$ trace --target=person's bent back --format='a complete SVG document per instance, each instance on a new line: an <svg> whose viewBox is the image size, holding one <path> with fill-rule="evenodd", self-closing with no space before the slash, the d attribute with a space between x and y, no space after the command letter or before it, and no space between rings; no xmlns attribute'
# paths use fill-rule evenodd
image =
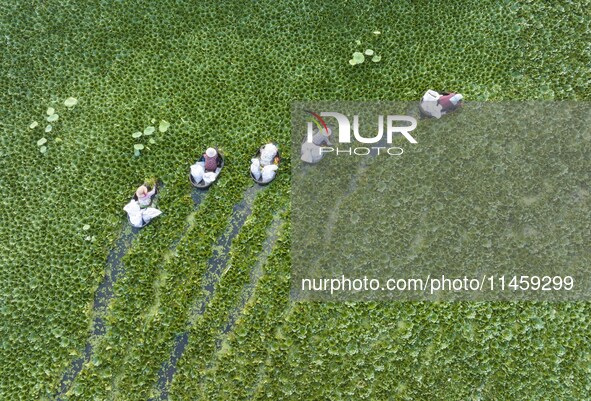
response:
<svg viewBox="0 0 591 401"><path fill-rule="evenodd" d="M447 95L443 95L438 99L438 103L441 107L442 113L448 113L453 111L460 107L463 96L460 94L455 93L451 93Z"/></svg>
<svg viewBox="0 0 591 401"><path fill-rule="evenodd" d="M150 189L149 185L143 184L136 190L135 197L141 208L148 207L151 203L152 198L156 192L156 187Z"/></svg>
<svg viewBox="0 0 591 401"><path fill-rule="evenodd" d="M207 172L215 172L218 166L218 156L219 158L217 151L213 148L208 148L205 153L204 156L204 170Z"/></svg>

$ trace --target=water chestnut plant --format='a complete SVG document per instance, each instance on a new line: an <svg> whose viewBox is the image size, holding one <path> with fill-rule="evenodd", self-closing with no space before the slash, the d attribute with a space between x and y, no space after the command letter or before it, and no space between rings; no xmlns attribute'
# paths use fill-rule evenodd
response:
<svg viewBox="0 0 591 401"><path fill-rule="evenodd" d="M253 202L253 212L234 238L227 273L216 282L204 315L195 318L194 306L204 298L205 273L220 238L231 225L233 210L253 183L248 176L248 162L260 144L273 139L287 155L291 146L289 105L295 100L418 100L428 87L456 90L478 100L590 100L588 1L562 2L467 0L460 4L441 2L372 2L354 0L329 9L324 4L306 11L292 0L265 1L248 6L237 0L204 3L185 1L71 2L67 8L60 1L30 2L5 1L0 18L2 26L0 157L1 171L0 248L0 400L146 400L159 396L158 372L170 356L177 334L186 332L188 319L197 322L187 334L188 345L167 388L170 400L317 399L436 399L440 400L539 399L581 400L589 398L588 343L590 306L585 303L291 303L290 157L286 156L276 180ZM407 210L418 220L424 212L428 228L435 213L445 214L451 198L443 184L454 185L451 179L435 181L436 165L405 157L399 166L421 174L412 192L392 198L392 214ZM157 202L164 215L134 235L122 209L144 177L159 176L166 184ZM223 148L228 161L218 182L205 193L194 192L187 178L188 168L210 144ZM95 295L109 270L107 259L118 239L133 236L123 254L111 301L101 313L105 328L92 327ZM275 213L285 221L246 302L242 303ZM531 244L514 252L522 263L534 263L533 249L547 249L525 221L521 233ZM91 341L94 353L59 398L61 380ZM423 187L441 185L431 209L412 211L413 197L428 193ZM496 152L507 144L490 137L478 146L501 169L504 161ZM452 152L469 173L473 148L463 147ZM445 242L453 233L441 232L442 257L452 257L458 244ZM423 234L407 237L418 225L398 230L419 250ZM569 194L573 201L588 202L583 182L580 190ZM589 139L582 137L570 160L582 154ZM361 52L365 62L355 68L345 63ZM419 137L420 154L435 141ZM428 151L435 153L454 147L444 142ZM519 219L498 209L499 221ZM132 149L145 154L140 163L131 157ZM556 204L537 201L533 191L531 207ZM552 156L555 144L548 140L547 154ZM477 231L469 231L467 239L479 238ZM147 122L155 131L144 137ZM55 122L45 121L52 114L60 114ZM163 119L172 125L162 132ZM48 143L35 145L43 135ZM30 196L38 188L44 196ZM528 153L517 146L510 151Z"/></svg>

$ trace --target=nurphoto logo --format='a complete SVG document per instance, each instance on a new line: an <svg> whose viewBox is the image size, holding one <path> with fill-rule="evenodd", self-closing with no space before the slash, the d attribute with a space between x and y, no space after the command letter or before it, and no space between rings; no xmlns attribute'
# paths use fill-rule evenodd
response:
<svg viewBox="0 0 591 401"><path fill-rule="evenodd" d="M390 155L402 155L404 151L401 147L383 146L376 146L384 144L384 130L385 132L385 145L391 145L394 135L401 135L412 144L417 144L416 139L410 134L417 126L417 121L414 117L402 115L378 115L377 124L377 134L373 136L362 136L359 131L359 114L353 115L353 121L352 128L349 118L344 114L332 111L316 113L312 111L306 110L307 113L311 115L311 121L307 121L307 132L306 143L314 143L314 135L324 135L327 139L332 136L332 130L325 121L323 117L330 117L336 120L338 128L338 143L346 147L330 146L322 146L317 148L320 155L331 152L337 155L356 155L361 156L370 154L372 150L376 151L378 155L383 151ZM349 146L352 142L351 132L352 130L354 141L368 146Z"/></svg>

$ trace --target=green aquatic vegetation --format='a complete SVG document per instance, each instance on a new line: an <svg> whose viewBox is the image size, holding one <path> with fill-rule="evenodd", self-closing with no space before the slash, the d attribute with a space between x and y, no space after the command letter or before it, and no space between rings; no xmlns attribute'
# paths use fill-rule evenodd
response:
<svg viewBox="0 0 591 401"><path fill-rule="evenodd" d="M7 1L0 16L3 32L0 155L2 200L0 234L0 306L0 400L54 399L63 373L86 344L94 291L103 278L107 254L126 219L122 208L144 176L159 175L167 183L158 204L165 214L141 231L124 261L126 271L115 287L116 297L105 313L107 334L94 340L96 356L76 379L67 400L147 400L155 387L157 371L168 356L175 333L183 331L190 308L201 287L201 274L232 207L250 183L247 172L249 158L259 145L272 138L289 149L289 104L296 99L418 99L427 87L458 89L471 99L514 100L541 98L590 100L588 76L589 56L588 1L566 3L470 1L461 4L351 1L336 8L322 3L312 13L289 1L201 3L195 2L71 2L69 8L54 0L41 3ZM542 399L588 399L588 304L565 304L294 304L289 302L290 238L288 226L264 268L253 296L219 352L214 346L229 304L217 297L208 317L191 339L194 349L202 341L205 349L187 353L171 391L177 399ZM220 181L206 193L188 235L166 261L164 255L181 235L194 208L187 177L188 167L208 143L223 145L229 160ZM63 139L58 152L49 152L42 158L30 148L41 137L26 122L44 121L48 104L61 116L53 128ZM262 214L236 245L235 261L254 261L253 249L261 240ZM351 68L343 62L343 55L371 48L388 63ZM165 137L129 138L135 127L158 126L162 115L174 124ZM228 271L224 291L232 297L246 276L248 262ZM419 176L412 189L431 184L438 166L412 165ZM471 151L441 142L429 152L448 151L469 167ZM413 193L394 199L390 218L413 206ZM163 146L150 146L139 160L131 157L131 145L154 138ZM289 197L289 157L277 180L281 195ZM514 232L540 247L535 233L525 220ZM429 247L433 239L428 232L414 239L414 248ZM84 101L70 108L62 99L72 93ZM343 38L357 38L360 32L370 33L357 43L343 44ZM80 222L92 222L92 230L80 236ZM584 186L572 196L586 203ZM36 188L43 188L44 197L29 196ZM541 188L531 187L532 199ZM530 263L524 253L519 263ZM47 135L51 146L59 141Z"/></svg>
<svg viewBox="0 0 591 401"><path fill-rule="evenodd" d="M137 157L141 156L141 152L144 148L144 145L142 144L134 144L134 156Z"/></svg>
<svg viewBox="0 0 591 401"><path fill-rule="evenodd" d="M360 52L354 52L352 58L349 62L352 65L360 64L364 62L365 58L365 56Z"/></svg>
<svg viewBox="0 0 591 401"><path fill-rule="evenodd" d="M78 102L78 100L77 99L73 97L69 97L64 101L64 105L69 108L71 108L75 106Z"/></svg>
<svg viewBox="0 0 591 401"><path fill-rule="evenodd" d="M156 144L156 140L154 138L150 137L155 133L156 129L154 126L148 126L142 131L137 131L131 134L132 138L137 139L141 138L143 136L145 137L150 136L148 143L152 145ZM140 143L136 143L134 146L134 156L137 157L141 156L141 151L146 148L144 144ZM163 133L167 131L170 125L167 121L161 120L159 127L159 132ZM151 119L151 123L155 123L155 119Z"/></svg>
<svg viewBox="0 0 591 401"><path fill-rule="evenodd" d="M212 251L212 257L207 262L207 273L200 286L204 289L213 285L215 289L213 295L205 292L191 302L191 309L200 310L198 304L203 301L202 297L207 296L212 298L205 307L205 313L202 317L208 321L205 327L215 327L221 325L219 318L224 316L236 295L235 286L236 282L231 278L236 274L242 277L248 274L248 268L241 268L250 264L250 260L257 255L249 250L256 249L261 238L260 231L268 223L269 209L268 204L278 208L281 202L270 202L281 190L277 188L273 191L259 191L252 206L252 214L245 214L252 204L254 192L252 186L244 195L244 199L239 205L244 205L244 209L234 209L230 223L218 241L218 245ZM185 320L185 325L197 317L189 315ZM235 223L246 218L243 228ZM215 270L220 276L211 277L209 273ZM229 243L229 239L235 234L238 229L238 235ZM224 253L227 246L230 250L229 256ZM202 320L196 324L203 329ZM248 252L243 248L247 242L248 246ZM233 272L227 273L231 265ZM172 349L170 345L168 352ZM210 344L206 344L208 349ZM184 358L186 353L182 353Z"/></svg>
<svg viewBox="0 0 591 401"><path fill-rule="evenodd" d="M357 51L353 53L352 59L349 60L349 64L353 65L362 64L365 60L365 56L372 57L371 60L375 63L381 61L381 56L377 55L372 48L367 48L363 51ZM366 42L375 43L378 35L381 35L381 31L373 31L371 35L367 35ZM357 46L361 46L362 42L361 40L356 40L355 43Z"/></svg>
<svg viewBox="0 0 591 401"><path fill-rule="evenodd" d="M266 228L273 219L273 213L287 203L287 199L278 191L269 191L259 195L251 218L240 233L232 243L231 257L221 279L216 285L216 291L204 314L190 329L190 338L197 340L190 342L179 363L177 376L173 382L171 393L178 397L182 394L182 398L188 396L184 382L181 378L185 378L188 373L186 369L190 366L200 366L200 370L211 369L216 357L217 344L224 339L225 324L230 318L232 308L236 306L243 288L248 285L252 268L256 265L264 241ZM267 204L272 204L275 210L268 210ZM195 387L191 390L194 396L199 388ZM282 213L280 218L285 219L288 214Z"/></svg>
<svg viewBox="0 0 591 401"><path fill-rule="evenodd" d="M253 391L258 377L264 380L260 375L265 373L261 368L264 361L269 360L270 352L277 352L277 344L280 338L280 329L283 319L281 315L288 312L286 308L288 294L281 283L285 283L289 270L288 240L289 224L287 219L285 228L280 232L277 244L263 268L263 273L251 300L247 304L234 330L222 344L220 351L213 356L215 365L201 374L206 376L201 380L202 388L189 384L192 373L191 365L197 363L201 365L211 361L211 356L194 360L190 365L183 366L177 374L170 394L180 399L196 397L215 399L222 394L233 399L247 398ZM243 385L239 387L228 388L221 383L233 374L229 371L240 372L238 379ZM186 352L188 356L196 356L201 353ZM206 333L201 341L207 342L208 335ZM248 353L250 357L244 358ZM229 367L234 364L234 369Z"/></svg>
<svg viewBox="0 0 591 401"><path fill-rule="evenodd" d="M152 289L153 278L140 281L144 287L142 301L136 300L130 304L128 299L117 304L114 313L122 317L130 307L139 311L151 309L155 298L159 305L159 318L144 321L142 312L135 321L129 321L130 328L136 325L143 326L144 333L139 341L134 336L134 330L127 330L127 323L120 329L119 334L106 339L113 348L108 352L111 360L118 361L140 357L143 361L130 370L118 371L118 384L117 391L131 398L142 397L147 399L150 388L137 383L134 379L139 373L136 369L144 365L143 377L155 377L161 361L165 359L175 332L184 327L186 321L185 308L181 305L190 305L200 282L200 275L203 271L202 263L206 262L211 253L211 245L217 240L217 236L225 229L228 214L243 192L234 185L230 186L217 185L208 190L218 192L217 197L206 197L194 216L195 224L189 228L176 246L176 257L167 259L161 268L161 259L158 254L154 254L153 262L137 258L137 273L143 275L147 271L156 273L165 268L168 277L184 277L183 280L174 279L165 281L164 286L155 295ZM104 394L104 387L95 378L98 372L90 371L83 371L79 379L89 391L93 389ZM226 176L230 181L238 179L242 182L242 188L249 178L237 171ZM172 238L162 238L158 243L169 248ZM184 226L177 221L176 226L182 231ZM188 213L185 208L182 215L182 222ZM142 344L142 357L139 353L138 344ZM165 344L157 338L169 338ZM134 288L138 286L136 282L128 284ZM183 184L187 175L183 174ZM212 235L202 235L208 232ZM139 294L133 289L133 294Z"/></svg>
<svg viewBox="0 0 591 401"><path fill-rule="evenodd" d="M157 178L153 177L149 177L150 178L146 178L144 181L147 185L151 187L155 187L157 184Z"/></svg>
<svg viewBox="0 0 591 401"><path fill-rule="evenodd" d="M170 123L164 120L161 120L158 128L161 133L162 133L166 132L169 128L170 127Z"/></svg>

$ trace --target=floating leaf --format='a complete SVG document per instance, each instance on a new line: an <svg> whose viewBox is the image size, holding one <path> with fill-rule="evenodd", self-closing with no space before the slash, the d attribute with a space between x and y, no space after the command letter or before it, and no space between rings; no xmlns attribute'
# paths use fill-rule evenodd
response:
<svg viewBox="0 0 591 401"><path fill-rule="evenodd" d="M353 53L353 58L352 58L355 62L357 64L363 63L365 59L365 56L360 52L357 52Z"/></svg>
<svg viewBox="0 0 591 401"><path fill-rule="evenodd" d="M150 138L149 141L150 144L154 144L157 142L152 138Z"/></svg>
<svg viewBox="0 0 591 401"><path fill-rule="evenodd" d="M33 121L30 125L29 128L32 129L36 128L39 125L37 121Z"/></svg>
<svg viewBox="0 0 591 401"><path fill-rule="evenodd" d="M133 138L138 138L142 136L143 134L144 133L137 131L139 132L134 132L132 135Z"/></svg>
<svg viewBox="0 0 591 401"><path fill-rule="evenodd" d="M61 143L62 141L63 140L59 137L56 137L54 140L55 143Z"/></svg>
<svg viewBox="0 0 591 401"><path fill-rule="evenodd" d="M134 155L135 157L139 157L141 153L140 152L139 150L135 149L134 151Z"/></svg>
<svg viewBox="0 0 591 401"><path fill-rule="evenodd" d="M44 138L39 139L37 142L37 146L41 146L47 143L47 139L43 137Z"/></svg>
<svg viewBox="0 0 591 401"><path fill-rule="evenodd" d="M382 56L376 55L372 57L372 61L374 62L378 62L381 61L381 57Z"/></svg>
<svg viewBox="0 0 591 401"><path fill-rule="evenodd" d="M46 153L47 151L47 147L45 146L41 146L39 149L42 154Z"/></svg>
<svg viewBox="0 0 591 401"><path fill-rule="evenodd" d="M143 132L144 135L152 135L155 131L155 127L153 126L149 126L145 128Z"/></svg>
<svg viewBox="0 0 591 401"><path fill-rule="evenodd" d="M351 59L350 61L349 59L349 64L354 65L358 64L354 61L356 60Z"/></svg>
<svg viewBox="0 0 591 401"><path fill-rule="evenodd" d="M361 45L361 41L360 40L356 40L355 42L357 45Z"/></svg>
<svg viewBox="0 0 591 401"><path fill-rule="evenodd" d="M379 35L382 33L379 31L373 31L373 34L375 35Z"/></svg>
<svg viewBox="0 0 591 401"><path fill-rule="evenodd" d="M374 51L371 49L366 49L365 51L365 55L370 56L374 55Z"/></svg>
<svg viewBox="0 0 591 401"><path fill-rule="evenodd" d="M46 112L48 116L50 116L55 113L55 109L51 107L49 107Z"/></svg>
<svg viewBox="0 0 591 401"><path fill-rule="evenodd" d="M83 226L83 230L86 231L90 229L90 225L86 224Z"/></svg>
<svg viewBox="0 0 591 401"><path fill-rule="evenodd" d="M142 150L144 149L144 145L142 144L135 144L134 147L135 150Z"/></svg>
<svg viewBox="0 0 591 401"><path fill-rule="evenodd" d="M154 124L156 121L156 119L151 119L151 124Z"/></svg>
<svg viewBox="0 0 591 401"><path fill-rule="evenodd" d="M46 134L47 133L52 131L52 125L48 124L45 129Z"/></svg>
<svg viewBox="0 0 591 401"><path fill-rule="evenodd" d="M67 107L71 107L75 106L78 102L76 98L72 97L68 97L64 102L64 105Z"/></svg>
<svg viewBox="0 0 591 401"><path fill-rule="evenodd" d="M159 126L159 131L163 133L167 131L171 124L164 120L161 120Z"/></svg>
<svg viewBox="0 0 591 401"><path fill-rule="evenodd" d="M56 113L54 114L53 114L47 117L47 121L49 122L53 122L58 120L59 119L59 115Z"/></svg>

